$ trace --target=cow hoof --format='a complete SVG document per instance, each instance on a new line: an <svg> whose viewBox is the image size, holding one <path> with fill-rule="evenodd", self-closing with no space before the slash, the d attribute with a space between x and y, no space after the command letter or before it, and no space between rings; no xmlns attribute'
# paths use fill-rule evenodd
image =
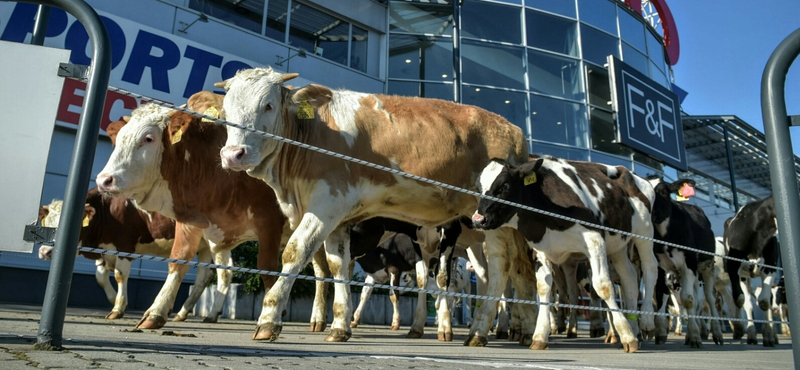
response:
<svg viewBox="0 0 800 370"><path fill-rule="evenodd" d="M723 337L720 335L713 335L713 339L715 344L719 345L723 345Z"/></svg>
<svg viewBox="0 0 800 370"><path fill-rule="evenodd" d="M614 335L608 335L610 336L606 336L605 341L606 344L615 344L619 342L618 338Z"/></svg>
<svg viewBox="0 0 800 370"><path fill-rule="evenodd" d="M332 329L328 336L325 339L326 342L345 342L349 340L351 336L351 333L346 331L342 329Z"/></svg>
<svg viewBox="0 0 800 370"><path fill-rule="evenodd" d="M667 341L667 336L656 336L655 339L655 344L659 345L660 344L665 344Z"/></svg>
<svg viewBox="0 0 800 370"><path fill-rule="evenodd" d="M142 319L136 324L135 328L140 329L158 329L163 327L166 323L166 319L161 316L150 316L146 313Z"/></svg>
<svg viewBox="0 0 800 370"><path fill-rule="evenodd" d="M351 321L350 327L353 328L357 328L358 324L357 322L353 321L352 323ZM312 330L310 329L310 331L314 331Z"/></svg>
<svg viewBox="0 0 800 370"><path fill-rule="evenodd" d="M217 323L218 321L217 317L211 316L207 317L206 316L203 320L203 323Z"/></svg>
<svg viewBox="0 0 800 370"><path fill-rule="evenodd" d="M175 322L182 322L186 320L187 318L187 316L178 314L174 317L173 317L172 321Z"/></svg>
<svg viewBox="0 0 800 370"><path fill-rule="evenodd" d="M531 346L533 341L532 338L532 334L524 334L523 336L522 334L519 340L519 345L522 346Z"/></svg>
<svg viewBox="0 0 800 370"><path fill-rule="evenodd" d="M753 338L748 338L747 340L747 344L750 345L758 345L758 343L757 339Z"/></svg>
<svg viewBox="0 0 800 370"><path fill-rule="evenodd" d="M412 329L407 333L406 338L420 338L422 337L424 333L421 331L419 331Z"/></svg>
<svg viewBox="0 0 800 370"><path fill-rule="evenodd" d="M400 329L400 325L398 324L393 324L390 328L390 330L395 331L399 330Z"/></svg>
<svg viewBox="0 0 800 370"><path fill-rule="evenodd" d="M595 328L590 330L590 335L589 333L590 338L597 338L605 336L605 329L603 328Z"/></svg>
<svg viewBox="0 0 800 370"><path fill-rule="evenodd" d="M282 325L278 325L271 323L265 323L257 326L257 327L252 337L252 340L264 340L273 341L277 340L280 333L282 329Z"/></svg>
<svg viewBox="0 0 800 370"><path fill-rule="evenodd" d="M479 336L471 336L473 337L468 337L466 341L465 340L465 345L472 347L485 347L488 343L488 339L487 337Z"/></svg>
<svg viewBox="0 0 800 370"><path fill-rule="evenodd" d="M521 334L522 333L514 329L510 329L510 333L508 339L511 341L515 341L519 340L519 337Z"/></svg>
<svg viewBox="0 0 800 370"><path fill-rule="evenodd" d="M772 339L764 337L762 342L764 347L775 347L776 344L778 344L777 341L772 340Z"/></svg>
<svg viewBox="0 0 800 370"><path fill-rule="evenodd" d="M689 345L692 348L702 348L702 341L699 336L695 335L687 335L686 337L685 344Z"/></svg>
<svg viewBox="0 0 800 370"><path fill-rule="evenodd" d="M625 353L632 353L636 352L639 348L639 342L637 341L633 341L629 343L623 343L623 349Z"/></svg>
<svg viewBox="0 0 800 370"><path fill-rule="evenodd" d="M115 320L113 319L119 319L123 317L124 313L125 312L112 311L104 318L109 319Z"/></svg>
<svg viewBox="0 0 800 370"><path fill-rule="evenodd" d="M542 341L535 341L530 345L530 349L537 350L545 350L549 349L548 342Z"/></svg>
<svg viewBox="0 0 800 370"><path fill-rule="evenodd" d="M312 332L323 332L326 328L327 323L323 322L311 322L310 324L309 331Z"/></svg>
<svg viewBox="0 0 800 370"><path fill-rule="evenodd" d="M557 334L561 334L565 332L567 330L566 326L558 326L557 329Z"/></svg>
<svg viewBox="0 0 800 370"><path fill-rule="evenodd" d="M499 329L496 333L496 339L508 339L509 337L509 335L507 331L499 331Z"/></svg>
<svg viewBox="0 0 800 370"><path fill-rule="evenodd" d="M449 342L453 340L453 333L451 332L439 332L438 335L438 341L442 341Z"/></svg>
<svg viewBox="0 0 800 370"><path fill-rule="evenodd" d="M576 338L578 337L576 332L568 332L567 334L567 338Z"/></svg>

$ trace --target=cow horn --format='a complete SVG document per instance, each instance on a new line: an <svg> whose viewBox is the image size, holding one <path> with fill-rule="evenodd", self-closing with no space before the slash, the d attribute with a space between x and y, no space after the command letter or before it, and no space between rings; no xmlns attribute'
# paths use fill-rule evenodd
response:
<svg viewBox="0 0 800 370"><path fill-rule="evenodd" d="M285 82L289 80L293 79L299 76L299 74L297 73L285 73L280 75L280 76L284 83Z"/></svg>
<svg viewBox="0 0 800 370"><path fill-rule="evenodd" d="M124 116L123 115L122 120L127 123L130 122L131 118L131 116Z"/></svg>
<svg viewBox="0 0 800 370"><path fill-rule="evenodd" d="M223 80L225 81L221 81L214 83L214 86L220 88L226 88L226 86L228 82L228 80Z"/></svg>

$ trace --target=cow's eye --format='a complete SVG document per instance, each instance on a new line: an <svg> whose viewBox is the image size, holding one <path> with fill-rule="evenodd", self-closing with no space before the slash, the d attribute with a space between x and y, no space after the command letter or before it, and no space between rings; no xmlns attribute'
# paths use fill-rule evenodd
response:
<svg viewBox="0 0 800 370"><path fill-rule="evenodd" d="M265 107L264 106L264 111L267 112L268 112L272 111L273 107L271 103L267 103Z"/></svg>
<svg viewBox="0 0 800 370"><path fill-rule="evenodd" d="M152 135L149 134L145 136L143 140L143 143L151 143L155 140L154 139Z"/></svg>
<svg viewBox="0 0 800 370"><path fill-rule="evenodd" d="M501 188L501 191L504 193L508 192L510 189L510 185L508 183L504 183Z"/></svg>

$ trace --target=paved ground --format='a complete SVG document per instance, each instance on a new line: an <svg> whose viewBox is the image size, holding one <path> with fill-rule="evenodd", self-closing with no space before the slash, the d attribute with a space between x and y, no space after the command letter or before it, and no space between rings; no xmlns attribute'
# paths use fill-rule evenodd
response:
<svg viewBox="0 0 800 370"><path fill-rule="evenodd" d="M670 337L667 344L658 347L648 341L636 354L626 354L614 346L606 345L599 339L589 339L583 330L577 339L567 339L562 335L552 336L550 350L534 351L507 341L492 340L486 348L466 348L460 344L468 331L464 328L456 328L456 341L449 343L437 342L434 328L429 328L422 339L404 339L405 331L393 332L384 327L362 326L353 330L353 336L349 342L331 344L323 341L325 333L307 333L307 323L287 323L277 343L255 342L249 339L255 326L253 321L224 320L216 324L203 324L199 318L190 317L186 323L170 323L162 330L130 331L142 312L132 312L124 318L116 321L103 319L104 310L69 309L64 329L64 351L37 351L32 349L38 332L39 307L0 304L0 369L60 368L75 369L141 369L145 367L160 369L194 369L205 368L238 369L465 369L510 368L559 369L794 369L789 337L780 337L781 343L776 349L730 342L721 347L707 341L702 349L691 349L683 346L683 337Z"/></svg>

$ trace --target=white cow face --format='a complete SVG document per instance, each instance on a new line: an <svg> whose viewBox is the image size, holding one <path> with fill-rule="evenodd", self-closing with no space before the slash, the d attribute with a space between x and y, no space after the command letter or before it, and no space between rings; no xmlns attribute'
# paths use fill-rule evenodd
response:
<svg viewBox="0 0 800 370"><path fill-rule="evenodd" d="M283 99L284 88L282 83L298 76L296 73L286 74L275 73L271 68L258 68L240 71L232 78L226 81L224 86L227 92L223 105L223 110L226 120L257 130L279 135L284 135L284 113L285 109ZM277 150L280 146L278 141L266 138L258 134L228 126L226 144L220 151L222 167L236 171L251 170L261 163L265 158Z"/></svg>
<svg viewBox="0 0 800 370"><path fill-rule="evenodd" d="M158 181L163 179L161 175L161 162L164 145L162 141L162 136L171 116L175 111L152 104L148 104L134 110L130 120L127 124L120 121L116 122L109 127L109 133L115 146L110 158L96 180L98 187L101 191L124 195L141 203L148 197Z"/></svg>

